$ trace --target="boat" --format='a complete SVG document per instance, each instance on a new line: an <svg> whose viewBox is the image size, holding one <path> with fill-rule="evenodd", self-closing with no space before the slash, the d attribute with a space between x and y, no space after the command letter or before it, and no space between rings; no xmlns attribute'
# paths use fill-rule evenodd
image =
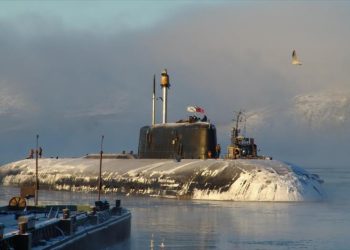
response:
<svg viewBox="0 0 350 250"><path fill-rule="evenodd" d="M187 118L172 122L167 121L168 90L170 85L168 72L164 70L161 75L162 103L162 122L156 123L155 119L155 103L156 99L155 86L155 76L153 82L152 109L152 123L140 129L137 153L105 154L93 154L78 158L40 159L40 184L58 190L81 191L97 191L96 182L98 178L98 167L103 158L103 191L117 193L125 195L140 195L184 199L226 200L237 201L296 201L323 200L325 195L322 185L323 180L316 174L310 173L299 166L259 155L254 138L243 137L240 133L239 124L243 116L243 112L237 113L231 135L231 143L228 148L227 153L220 157L221 149L217 141L215 124L209 121L205 115L201 118L196 117L204 110L196 106L187 108L191 111L201 111L197 113L193 113ZM31 159L27 159L10 163L0 167L0 182L4 185L29 184L34 182L32 173L35 169L35 162Z"/></svg>
<svg viewBox="0 0 350 250"><path fill-rule="evenodd" d="M120 200L116 200L113 207L106 201L97 201L92 208L84 206L68 205L27 206L25 198L21 197L12 197L8 206L0 207L0 250L8 250L12 249L19 250L42 249L40 250L57 249L65 250L74 249L99 249L114 245L126 239L130 236L131 221L131 212L122 207Z"/></svg>

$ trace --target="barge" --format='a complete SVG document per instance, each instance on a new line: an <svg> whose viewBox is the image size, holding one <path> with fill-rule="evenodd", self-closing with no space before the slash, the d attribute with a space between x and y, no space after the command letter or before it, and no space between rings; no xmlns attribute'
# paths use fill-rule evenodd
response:
<svg viewBox="0 0 350 250"><path fill-rule="evenodd" d="M116 200L113 207L106 201L96 201L94 206L90 208L74 205L26 206L22 208L20 201L15 206L13 202L6 206L0 208L0 250L6 250L13 249L18 250L41 249L41 250L56 249L66 250L75 249L99 249L114 245L130 236L131 224L131 212L122 207L120 200Z"/></svg>

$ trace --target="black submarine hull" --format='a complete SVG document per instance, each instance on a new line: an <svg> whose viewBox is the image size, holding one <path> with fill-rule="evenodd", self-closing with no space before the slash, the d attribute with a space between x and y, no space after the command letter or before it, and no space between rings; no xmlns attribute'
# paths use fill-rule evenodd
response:
<svg viewBox="0 0 350 250"><path fill-rule="evenodd" d="M289 201L320 200L324 199L324 192L321 184L322 180L316 175L310 173L298 167L275 160L251 159L239 159L233 160L225 159L184 159L180 161L172 159L104 159L102 172L103 184L102 188L104 192L118 193L126 195L136 195L175 198L214 200L254 201ZM75 158L63 158L59 159L40 159L40 187L61 190L87 192L97 192L97 187L99 163L99 159ZM0 182L4 185L13 185L34 183L33 172L35 168L35 160L31 159L11 163L0 167Z"/></svg>

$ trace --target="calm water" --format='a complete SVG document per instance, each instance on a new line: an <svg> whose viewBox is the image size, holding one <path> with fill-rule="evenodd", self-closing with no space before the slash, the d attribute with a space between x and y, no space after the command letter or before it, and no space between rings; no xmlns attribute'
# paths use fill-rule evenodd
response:
<svg viewBox="0 0 350 250"><path fill-rule="evenodd" d="M123 205L132 211L132 227L131 238L122 244L109 249L151 249L151 241L153 241L154 249L160 249L160 244L164 244L164 249L350 249L350 166L342 168L307 168L311 172L318 173L325 181L324 187L328 195L327 199L323 202L288 203L284 202L230 202L208 201L178 200L151 198L105 196L110 201L117 198L122 198ZM77 203L92 204L97 194L90 194L48 191L40 191L40 198L47 203ZM11 196L18 193L18 188L0 187L0 205L5 205Z"/></svg>

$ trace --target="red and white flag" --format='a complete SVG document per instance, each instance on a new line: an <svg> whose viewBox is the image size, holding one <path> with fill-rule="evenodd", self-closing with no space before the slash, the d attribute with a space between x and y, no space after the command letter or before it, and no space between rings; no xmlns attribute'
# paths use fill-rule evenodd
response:
<svg viewBox="0 0 350 250"><path fill-rule="evenodd" d="M195 106L197 114L198 113L205 113L205 110L203 108L196 106Z"/></svg>
<svg viewBox="0 0 350 250"><path fill-rule="evenodd" d="M205 110L202 108L198 106L188 106L187 109L188 113L189 112L195 113L193 112L200 113L205 113Z"/></svg>

